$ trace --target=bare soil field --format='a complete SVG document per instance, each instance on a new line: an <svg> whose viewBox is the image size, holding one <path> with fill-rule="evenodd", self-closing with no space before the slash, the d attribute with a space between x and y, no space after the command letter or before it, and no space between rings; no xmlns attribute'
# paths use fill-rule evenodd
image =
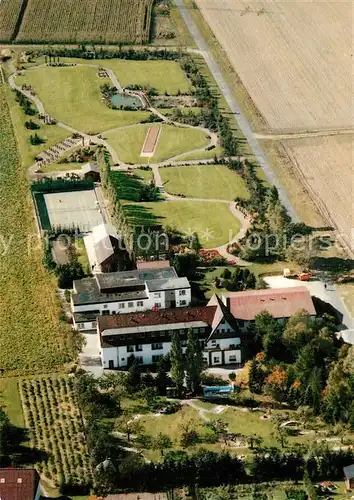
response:
<svg viewBox="0 0 354 500"><path fill-rule="evenodd" d="M231 62L255 104L266 120L272 130L295 131L306 130L329 130L352 127L354 122L353 103L353 72L352 24L354 4L346 0L291 0L279 2L271 0L195 0L215 35L226 51Z"/></svg>
<svg viewBox="0 0 354 500"><path fill-rule="evenodd" d="M354 168L353 164L354 152L354 136L338 136L336 137L324 137L286 141L282 143L294 167L298 169L303 183L308 189L313 199L327 219L335 226L346 246L354 252L354 215L353 180Z"/></svg>

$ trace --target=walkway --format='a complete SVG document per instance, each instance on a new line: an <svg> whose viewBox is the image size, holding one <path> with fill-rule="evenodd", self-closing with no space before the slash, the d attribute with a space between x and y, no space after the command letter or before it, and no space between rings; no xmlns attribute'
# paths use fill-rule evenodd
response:
<svg viewBox="0 0 354 500"><path fill-rule="evenodd" d="M239 128L242 132L250 146L257 160L257 162L264 172L265 176L269 183L276 186L279 192L279 196L283 204L286 208L294 221L298 222L299 219L285 191L278 181L275 173L269 164L263 151L245 116L240 112L240 108L224 78L218 65L210 53L208 46L186 7L185 6L183 0L175 0L177 6L186 24L205 60L225 99L234 115L234 118Z"/></svg>

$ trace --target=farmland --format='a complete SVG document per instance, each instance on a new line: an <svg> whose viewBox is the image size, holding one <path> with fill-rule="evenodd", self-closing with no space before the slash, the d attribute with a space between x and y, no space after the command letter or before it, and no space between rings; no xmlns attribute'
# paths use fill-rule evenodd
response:
<svg viewBox="0 0 354 500"><path fill-rule="evenodd" d="M25 422L30 431L31 445L36 448L48 454L48 459L37 464L38 469L57 487L60 481L67 483L71 481L78 485L85 485L89 483L91 474L82 422L75 398L72 379L52 376L28 380L21 380L20 385L20 390L23 406Z"/></svg>
<svg viewBox="0 0 354 500"><path fill-rule="evenodd" d="M22 0L3 0L0 4L0 41L6 41L11 40L15 32L17 21L19 17L22 3Z"/></svg>
<svg viewBox="0 0 354 500"><path fill-rule="evenodd" d="M197 165L193 166L173 167L162 168L160 172L166 191L172 193L181 194L187 197L206 198L211 198L229 200L233 200L237 197L248 198L249 194L243 180L237 173L233 172L225 166L221 165Z"/></svg>
<svg viewBox="0 0 354 500"><path fill-rule="evenodd" d="M59 3L55 0L29 0L22 22L17 39L21 42L48 42L71 43L87 42L104 43L115 43L122 42L143 43L149 40L152 0L117 0L113 2L108 0L91 0L84 3L73 0L66 0Z"/></svg>
<svg viewBox="0 0 354 500"><path fill-rule="evenodd" d="M354 142L352 136L341 136L339 137L327 137L285 141L284 146L290 158L299 170L304 184L307 185L315 200L319 205L320 209L326 216L338 229L341 236L348 246L353 246L352 231L354 224L352 194L352 173L353 151Z"/></svg>
<svg viewBox="0 0 354 500"><path fill-rule="evenodd" d="M229 58L255 104L266 120L271 129L305 130L314 129L333 129L339 127L348 127L352 125L352 119L350 103L352 88L351 56L352 52L352 7L350 2L312 1L299 3L295 2L255 1L197 0L197 4L220 42L226 51Z"/></svg>
<svg viewBox="0 0 354 500"><path fill-rule="evenodd" d="M1 244L0 261L0 272L2 279L2 285L0 289L0 366L7 372L18 373L55 370L69 358L68 342L69 328L59 321L60 310L56 295L56 289L49 275L43 270L41 245L38 239L34 222L33 207L25 172L20 166L8 108L5 98L4 86L0 82L0 113L2 126L0 136L0 210L1 214L0 223Z"/></svg>

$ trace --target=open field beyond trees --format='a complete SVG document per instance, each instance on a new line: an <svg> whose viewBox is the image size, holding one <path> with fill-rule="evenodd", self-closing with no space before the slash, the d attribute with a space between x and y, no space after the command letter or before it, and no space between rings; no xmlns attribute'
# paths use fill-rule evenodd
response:
<svg viewBox="0 0 354 500"><path fill-rule="evenodd" d="M25 75L15 79L18 85L26 83L32 86L45 107L46 111L58 120L79 130L87 132L100 132L112 128L135 124L148 117L148 113L141 111L124 111L111 109L101 102L100 85L104 83L110 83L109 79L98 79L96 67L42 67L26 71Z"/></svg>
<svg viewBox="0 0 354 500"><path fill-rule="evenodd" d="M240 228L240 224L236 218L231 214L228 204L215 202L198 202L181 200L173 201L151 202L125 205L125 211L129 219L133 225L148 225L161 224L165 226L169 226L187 234L191 234L197 232L202 245L206 248L213 248L225 244L233 238L238 232Z"/></svg>
<svg viewBox="0 0 354 500"><path fill-rule="evenodd" d="M353 202L353 148L354 144L352 136L342 136L340 137L329 137L305 139L284 142L284 147L293 163L299 170L304 184L308 186L312 195L327 219L333 222L346 244L354 250L352 238L352 229L354 225Z"/></svg>
<svg viewBox="0 0 354 500"><path fill-rule="evenodd" d="M30 431L31 442L32 446L48 454L48 458L37 465L40 471L57 486L62 479L65 483L72 482L78 485L89 484L91 475L83 426L73 389L73 380L68 378L51 376L28 380L24 379L20 383L20 391L23 404L25 422Z"/></svg>
<svg viewBox="0 0 354 500"><path fill-rule="evenodd" d="M59 3L54 0L29 0L26 8L17 39L22 42L62 42L66 43L85 42L108 43L127 42L140 43L147 42L149 38L151 17L152 0L116 0L112 3L108 0L91 0L84 3L68 0Z"/></svg>
<svg viewBox="0 0 354 500"><path fill-rule="evenodd" d="M54 284L42 265L42 252L35 225L33 207L26 175L19 162L9 111L5 98L5 87L0 82L0 115L2 125L0 135L0 232L1 236L0 269L2 285L0 289L0 366L6 371L19 373L53 370L68 360L68 341L69 329L59 319L60 309Z"/></svg>
<svg viewBox="0 0 354 500"><path fill-rule="evenodd" d="M206 147L210 141L203 131L197 129L167 125L161 125L162 128L154 154L151 158L151 162L160 162L190 150ZM149 158L140 156L148 130L151 126L150 123L124 129L118 130L105 134L109 142L117 152L120 160L126 163L130 163L141 164L149 162Z"/></svg>
<svg viewBox="0 0 354 500"><path fill-rule="evenodd" d="M352 111L350 106L352 91L352 3L347 1L333 2L329 0L302 2L290 2L230 0L197 0L196 2L218 39L225 49L231 62L254 102L272 129L329 129L349 127L352 125ZM257 78L253 77L257 69Z"/></svg>
<svg viewBox="0 0 354 500"><path fill-rule="evenodd" d="M177 194L182 194L187 197L204 198L210 198L228 200L233 200L237 197L248 199L249 195L244 181L236 172L232 171L223 165L192 165L194 166L174 167L169 167L161 168L160 172L166 192Z"/></svg>

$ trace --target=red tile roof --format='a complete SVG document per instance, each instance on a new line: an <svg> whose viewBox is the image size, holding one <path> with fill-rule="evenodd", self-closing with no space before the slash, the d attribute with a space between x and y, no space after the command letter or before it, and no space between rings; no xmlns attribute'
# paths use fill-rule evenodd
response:
<svg viewBox="0 0 354 500"><path fill-rule="evenodd" d="M234 317L241 320L253 320L255 316L263 311L267 311L275 318L288 318L298 311L303 309L307 311L309 315L315 315L316 313L310 293L306 287L294 287L292 288L258 290L252 290L241 292L233 292L225 294L229 304L229 308Z"/></svg>
<svg viewBox="0 0 354 500"><path fill-rule="evenodd" d="M39 477L35 469L21 469L10 468L6 469L0 469L0 500L34 500L37 490L39 481Z"/></svg>
<svg viewBox="0 0 354 500"><path fill-rule="evenodd" d="M124 314L101 316L98 317L98 322L100 333L106 329L129 328L144 326L165 325L177 323L186 323L200 321L211 325L217 308L216 306L203 306L199 307L175 308L163 309L156 311L149 311Z"/></svg>

